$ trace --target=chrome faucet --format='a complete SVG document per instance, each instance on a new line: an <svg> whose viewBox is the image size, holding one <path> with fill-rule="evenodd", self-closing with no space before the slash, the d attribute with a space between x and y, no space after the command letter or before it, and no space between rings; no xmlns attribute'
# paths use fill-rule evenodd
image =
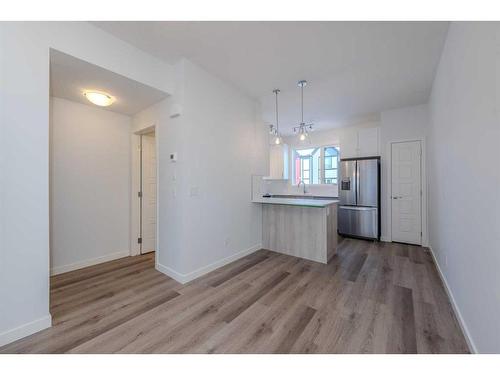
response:
<svg viewBox="0 0 500 375"><path fill-rule="evenodd" d="M306 186L305 182L301 179L298 184L299 185L297 185L300 190L300 185L303 184L303 193L305 196L306 192Z"/></svg>

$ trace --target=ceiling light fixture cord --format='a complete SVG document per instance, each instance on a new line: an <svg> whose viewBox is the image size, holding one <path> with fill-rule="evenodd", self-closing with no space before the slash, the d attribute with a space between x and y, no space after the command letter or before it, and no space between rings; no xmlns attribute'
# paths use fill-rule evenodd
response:
<svg viewBox="0 0 500 375"><path fill-rule="evenodd" d="M281 91L278 89L273 90L274 94L275 92L276 109L276 130L279 134L279 124L278 119L279 121L278 114L278 93Z"/></svg>
<svg viewBox="0 0 500 375"><path fill-rule="evenodd" d="M276 109L276 126L274 130L275 140L275 144L278 145L281 143L281 136L279 132L279 124L278 105L278 95L280 91L279 89L275 89L274 88L273 93L275 93Z"/></svg>
<svg viewBox="0 0 500 375"><path fill-rule="evenodd" d="M308 137L309 130L312 130L312 124L306 125L304 121L304 88L307 84L307 80L300 80L299 82L298 80L298 85L301 89L301 121L298 126L294 128L294 132L299 134L299 139L302 141L306 140Z"/></svg>
<svg viewBox="0 0 500 375"><path fill-rule="evenodd" d="M304 112L304 108L303 93L304 85L305 84L301 83L301 125L304 124L304 118L303 116Z"/></svg>

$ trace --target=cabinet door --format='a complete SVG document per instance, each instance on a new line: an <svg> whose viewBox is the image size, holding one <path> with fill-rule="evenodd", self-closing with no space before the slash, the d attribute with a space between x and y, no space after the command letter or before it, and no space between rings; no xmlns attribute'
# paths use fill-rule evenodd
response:
<svg viewBox="0 0 500 375"><path fill-rule="evenodd" d="M284 144L279 145L270 145L270 178L277 179L288 179L288 145Z"/></svg>
<svg viewBox="0 0 500 375"><path fill-rule="evenodd" d="M375 127L376 128L372 128L360 129L358 132L358 156L379 156L379 128Z"/></svg>
<svg viewBox="0 0 500 375"><path fill-rule="evenodd" d="M289 148L287 144L283 144L282 147L282 178L284 179L288 179L289 177Z"/></svg>
<svg viewBox="0 0 500 375"><path fill-rule="evenodd" d="M282 163L282 154L281 147L277 145L273 145L271 146L270 147L270 177L274 179L282 178L282 173L281 169Z"/></svg>
<svg viewBox="0 0 500 375"><path fill-rule="evenodd" d="M357 155L358 141L358 137L356 129L345 129L340 135L340 158L349 158L356 157Z"/></svg>

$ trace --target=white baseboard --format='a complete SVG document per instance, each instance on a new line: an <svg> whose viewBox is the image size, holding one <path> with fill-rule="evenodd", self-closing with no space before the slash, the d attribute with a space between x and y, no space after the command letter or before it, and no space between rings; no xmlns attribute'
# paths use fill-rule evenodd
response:
<svg viewBox="0 0 500 375"><path fill-rule="evenodd" d="M180 283L184 284L195 279L212 271L225 265L237 260L254 252L261 249L263 245L259 244L222 259L203 267L189 273L185 274L180 273L170 268L159 263L157 263L156 269L161 272L172 278Z"/></svg>
<svg viewBox="0 0 500 375"><path fill-rule="evenodd" d="M90 266L117 259L125 257L130 256L130 251L128 250L114 253L99 257L81 261L66 265L59 266L51 268L51 275L55 275L79 269Z"/></svg>
<svg viewBox="0 0 500 375"><path fill-rule="evenodd" d="M434 252L431 246L428 246L432 257L436 266L439 275L443 283L446 292L450 301L455 314L458 319L459 324L469 349L471 353L478 353L475 343L473 341L469 331L458 306L444 274L441 269Z"/></svg>
<svg viewBox="0 0 500 375"><path fill-rule="evenodd" d="M392 242L392 239L389 237L387 237L381 236L380 239L381 242ZM424 241L420 246L425 247L429 247L427 242Z"/></svg>
<svg viewBox="0 0 500 375"><path fill-rule="evenodd" d="M52 326L52 318L50 314L48 315L17 327L7 331L0 333L0 347L37 332Z"/></svg>

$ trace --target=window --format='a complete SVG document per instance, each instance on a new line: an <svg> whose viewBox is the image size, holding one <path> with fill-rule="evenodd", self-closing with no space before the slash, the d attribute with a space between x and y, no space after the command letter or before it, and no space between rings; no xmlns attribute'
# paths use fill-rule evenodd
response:
<svg viewBox="0 0 500 375"><path fill-rule="evenodd" d="M300 149L294 151L294 172L295 185L302 181L306 184L319 184L319 170L320 148L309 148L307 149Z"/></svg>
<svg viewBox="0 0 500 375"><path fill-rule="evenodd" d="M323 184L338 184L338 160L339 152L337 148L333 147L324 147L323 151L324 155L323 160L324 160L323 169L324 173L323 174Z"/></svg>
<svg viewBox="0 0 500 375"><path fill-rule="evenodd" d="M338 184L338 171L339 151L338 147L330 146L326 146L324 147L318 147L303 149L297 149L293 151L293 171L294 173L293 180L296 185L302 180L305 184Z"/></svg>

